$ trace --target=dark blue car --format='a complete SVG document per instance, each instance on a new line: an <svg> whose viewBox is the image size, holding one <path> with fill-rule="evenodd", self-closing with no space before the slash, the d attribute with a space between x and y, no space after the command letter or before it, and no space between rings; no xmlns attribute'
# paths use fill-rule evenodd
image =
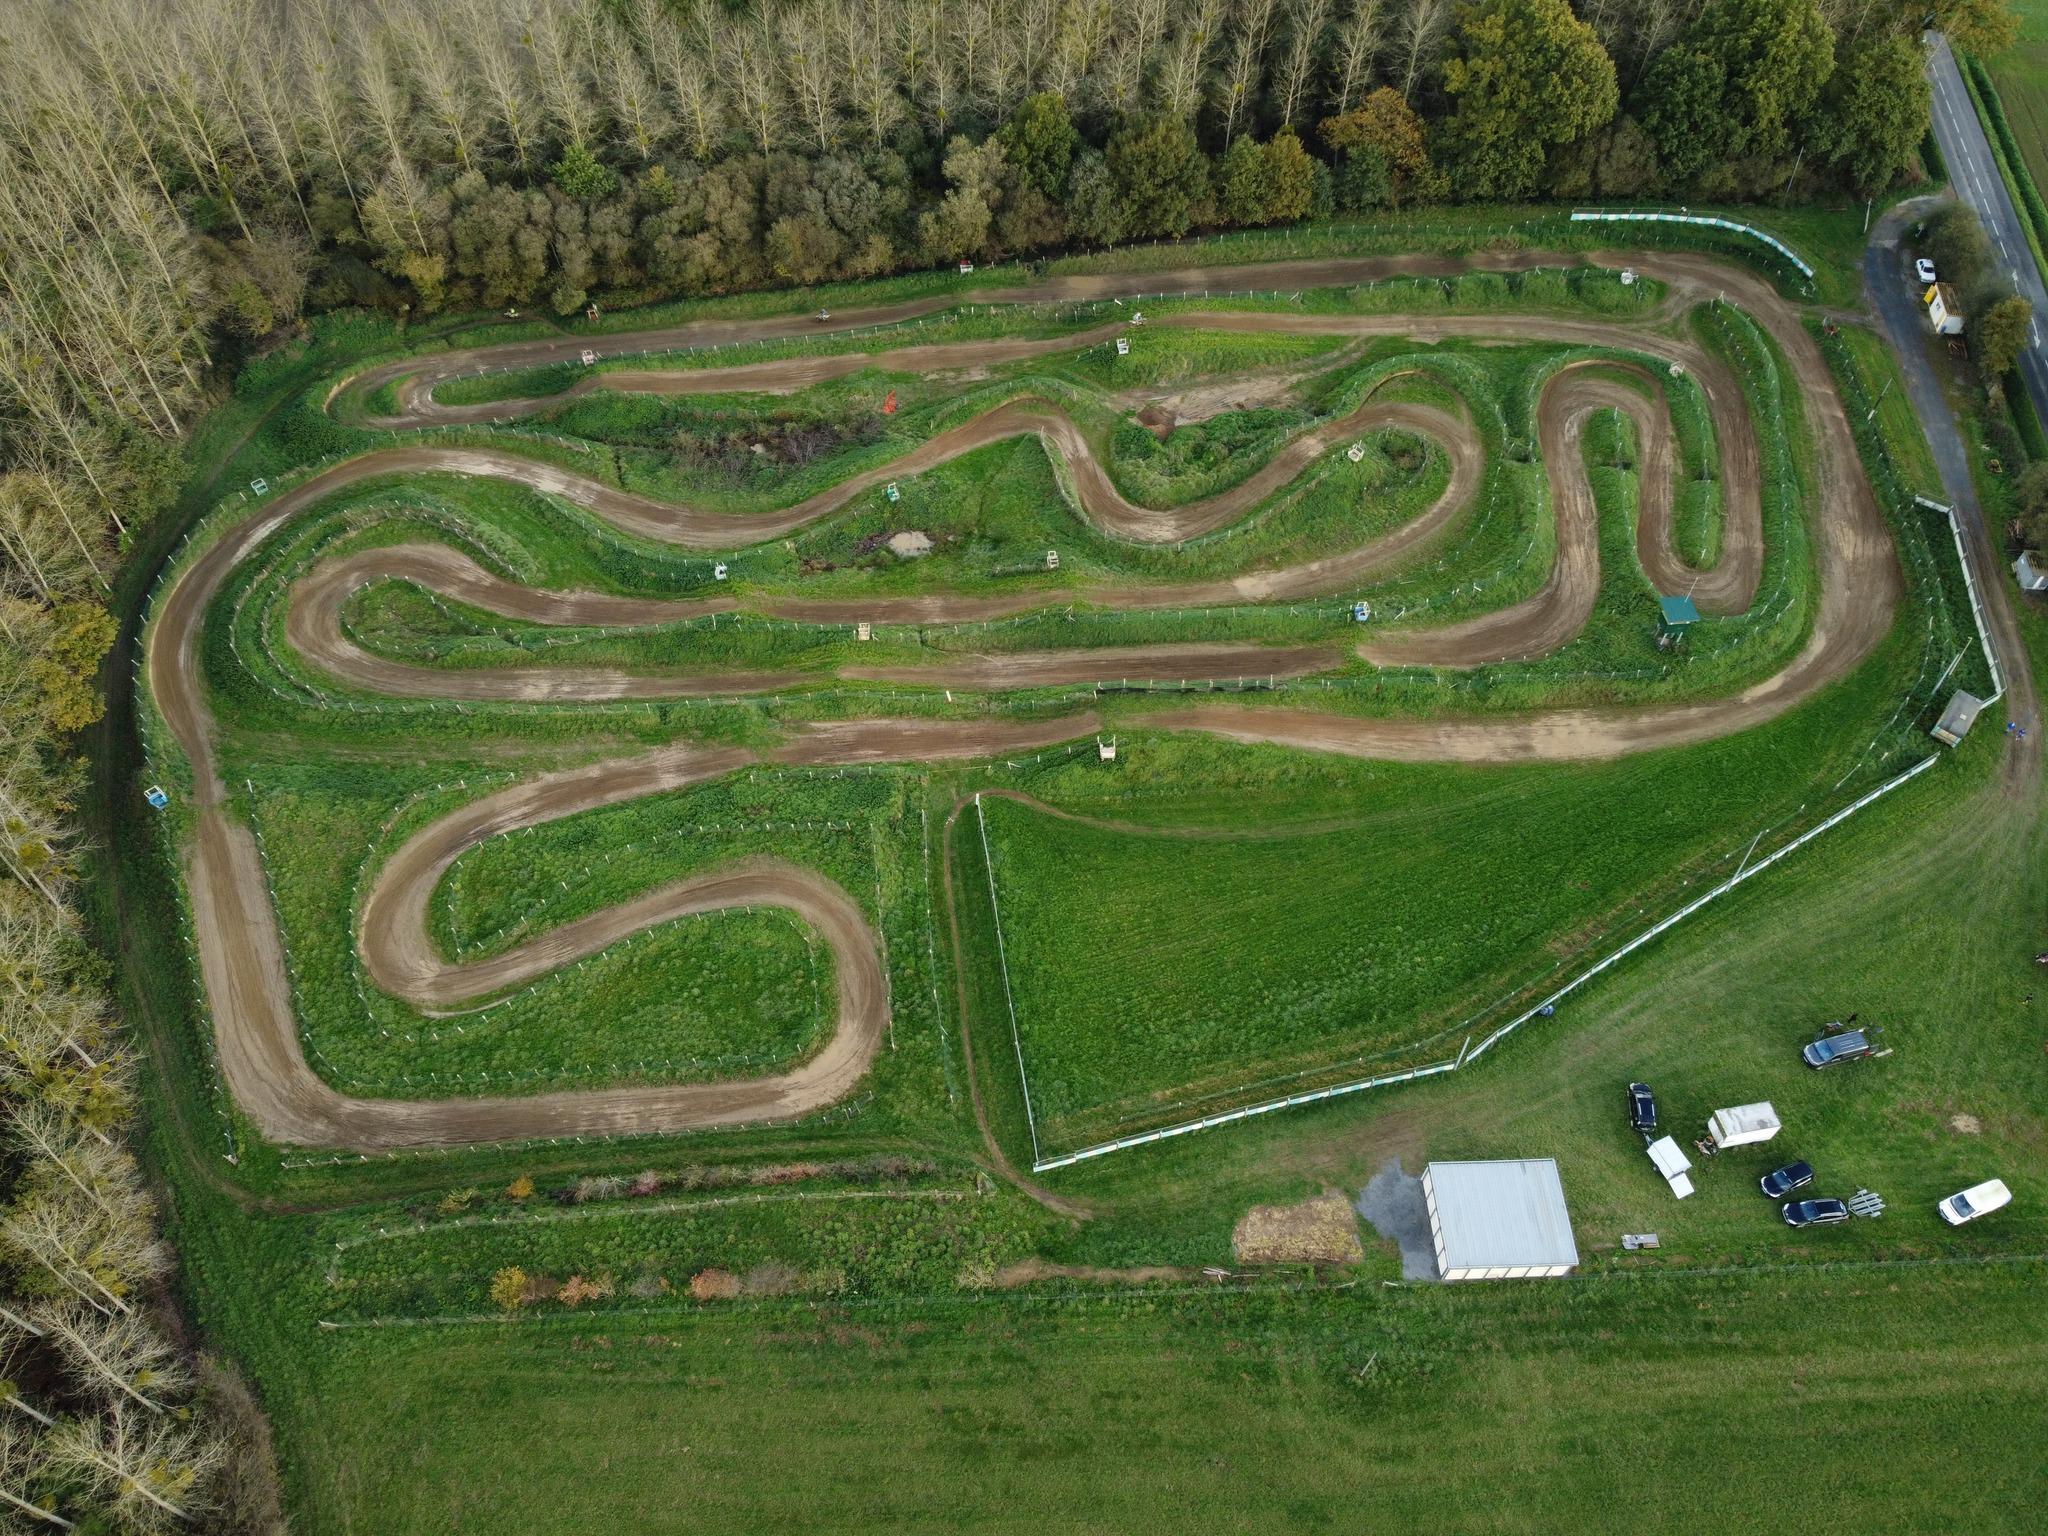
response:
<svg viewBox="0 0 2048 1536"><path fill-rule="evenodd" d="M1761 1191L1769 1198L1780 1199L1793 1191L1810 1183L1814 1176L1814 1171L1808 1162L1798 1161L1775 1170L1760 1179Z"/></svg>
<svg viewBox="0 0 2048 1536"><path fill-rule="evenodd" d="M1823 1198L1786 1203L1782 1208L1782 1214L1789 1227L1800 1228L1815 1225L1845 1222L1851 1217L1847 1205L1839 1199Z"/></svg>
<svg viewBox="0 0 2048 1536"><path fill-rule="evenodd" d="M1649 1086L1640 1082L1629 1084L1628 1093L1629 1120L1632 1128L1640 1132L1649 1132L1656 1130L1657 1118L1655 1101Z"/></svg>

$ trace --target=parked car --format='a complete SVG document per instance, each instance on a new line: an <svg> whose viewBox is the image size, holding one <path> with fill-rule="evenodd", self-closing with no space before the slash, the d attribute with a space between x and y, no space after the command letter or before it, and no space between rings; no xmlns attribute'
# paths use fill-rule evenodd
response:
<svg viewBox="0 0 2048 1536"><path fill-rule="evenodd" d="M1770 1198L1779 1199L1797 1189L1809 1184L1814 1178L1814 1170L1806 1161L1798 1161L1779 1168L1761 1178L1760 1185L1763 1194Z"/></svg>
<svg viewBox="0 0 2048 1536"><path fill-rule="evenodd" d="M1915 261L1915 273L1918 281L1922 286L1932 285L1938 281L1935 265L1930 259L1923 257Z"/></svg>
<svg viewBox="0 0 2048 1536"><path fill-rule="evenodd" d="M1851 1030L1823 1037L1803 1047L1802 1058L1809 1067L1821 1069L1841 1062L1871 1056L1876 1048L1863 1030Z"/></svg>
<svg viewBox="0 0 2048 1536"><path fill-rule="evenodd" d="M1840 1223L1850 1219L1850 1211L1842 1200L1831 1198L1821 1198L1785 1203L1782 1208L1782 1214L1789 1227L1800 1228L1815 1225Z"/></svg>
<svg viewBox="0 0 2048 1536"><path fill-rule="evenodd" d="M1937 1209L1944 1221L1951 1225L1960 1225L2011 1203L2011 1192L2001 1180L1993 1179L1981 1183L1938 1202Z"/></svg>
<svg viewBox="0 0 2048 1536"><path fill-rule="evenodd" d="M1655 1102L1651 1089L1645 1083L1635 1082L1628 1086L1628 1112L1631 1127L1640 1132L1655 1131L1657 1124L1657 1115Z"/></svg>

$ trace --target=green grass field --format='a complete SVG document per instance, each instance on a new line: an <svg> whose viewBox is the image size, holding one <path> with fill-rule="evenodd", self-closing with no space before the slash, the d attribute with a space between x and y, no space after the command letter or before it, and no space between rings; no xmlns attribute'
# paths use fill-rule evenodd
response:
<svg viewBox="0 0 2048 1536"><path fill-rule="evenodd" d="M2013 48L1985 61L2029 171L2037 185L2048 186L2048 4L2040 0L2009 0L2008 8L2021 20L2019 39Z"/></svg>
<svg viewBox="0 0 2048 1536"><path fill-rule="evenodd" d="M445 954L474 959L678 877L767 851L830 874L879 930L894 1028L847 1101L793 1125L384 1156L267 1146L217 1090L207 1014L176 924L181 805L154 821L132 790L180 765L141 757L122 665L91 802L108 872L95 911L147 1059L148 1135L193 1324L261 1393L301 1534L726 1529L1554 1531L1641 1522L1817 1531L2026 1529L2048 1486L2027 1438L2048 1347L2037 1304L2048 1263L2047 1089L2032 954L2048 941L2048 839L2037 786L1991 727L1876 807L1717 903L1457 1074L1160 1143L1041 1176L1047 1204L998 1168L1030 1156L972 793L1010 790L1079 819L983 795L1018 1027L1046 1151L1440 1045L1576 969L1736 865L1924 753L1935 673L1978 681L1952 546L1898 500L1931 466L1884 351L1852 328L1827 346L1910 585L1896 633L1851 679L1766 728L1700 746L1596 766L1468 769L1355 762L1173 733L1170 696L1041 691L996 700L903 689L888 708L956 719L1098 708L1121 749L828 772L768 766L482 842L432 893L429 933ZM875 689L811 687L774 700L449 710L356 694L305 666L283 637L290 582L319 557L389 541L437 539L528 583L683 595L711 590L706 560L619 536L566 505L511 488L429 477L357 487L283 532L215 604L204 652L235 809L261 831L315 1066L354 1090L416 1095L753 1072L802 1057L830 1015L829 958L780 913L729 913L657 929L452 1029L361 988L350 937L360 884L414 827L513 778L685 738L771 745L788 722L877 714ZM1043 590L1049 610L1002 629L882 633L867 654L1355 633L1340 613L1062 613L1070 583L1251 572L1399 525L1442 488L1444 456L1388 433L1209 542L1144 552L1081 532L1037 443L1000 444L905 484L902 511L869 507L734 562L739 591ZM1471 523L1371 590L1459 617L1527 595L1549 564L1540 466L1520 460L1537 387L1572 349L1396 343L1251 351L1162 327L1137 373L1093 356L1040 360L1031 382L1074 406L1122 485L1164 502L1234 482L1290 431L1410 365L1400 397L1470 408L1489 454ZM1596 417L1584 445L1601 518L1602 592L1588 633L1546 662L1441 676L1352 668L1261 702L1406 715L1719 694L1776 669L1810 624L1812 447L1780 362L1747 319L1721 310L1691 331L1737 363L1762 433L1768 559L1758 616L1702 626L1692 662L1671 664L1649 645L1629 432ZM1366 1262L1327 1273L1240 1264L1231 1233L1250 1205L1357 1191L1391 1159L1558 1157L1583 1273L1546 1285L1404 1286L1392 1246L1365 1230ZM731 467L728 436L856 423L866 379L771 403L588 396L544 426L457 434L651 488L692 482L736 508L803 495L887 447L849 434L812 464ZM386 584L352 598L348 621L369 648L443 667L528 663L829 666L850 644L784 625L549 635ZM330 379L429 340L331 319L304 350L272 353L196 436L187 523L235 485L389 439L319 408ZM1699 1195L1675 1204L1622 1120L1621 1087L1645 1078L1682 1138L1716 1105L1771 1098L1787 1133L1699 1167ZM1110 396L1224 366L1312 370L1294 400L1222 413L1162 445ZM1455 209L1424 231L1412 219L1216 242L1216 253L1260 256L1510 241L1497 211ZM1886 1219L1795 1234L1754 1189L1758 1173L1798 1155L1820 1168L1815 1193L1883 1192ZM1719 539L1712 431L1692 385L1674 381L1684 550ZM1852 294L1862 212L1772 211L1759 216L1823 261L1821 298ZM1821 1021L1854 1011L1884 1031L1887 1057L1815 1075L1796 1056ZM987 404L1004 379L904 390L902 431L925 433ZM1647 297L1588 276L1510 286L1520 302L1625 314ZM1997 1218L1950 1230L1932 1202L1995 1172L2018 1196ZM118 599L128 630L180 527L145 530ZM905 516L956 541L892 567L859 546ZM942 292L946 273L845 291L835 303ZM1500 303L1487 279L1436 285L1444 308ZM660 315L765 313L771 296L742 295ZM1187 265L1172 247L1116 252L1103 267ZM1004 574L1057 538L1061 573ZM2048 665L2048 618L2031 615L2035 666ZM1631 1231L1660 1231L1655 1254L1623 1254Z"/></svg>

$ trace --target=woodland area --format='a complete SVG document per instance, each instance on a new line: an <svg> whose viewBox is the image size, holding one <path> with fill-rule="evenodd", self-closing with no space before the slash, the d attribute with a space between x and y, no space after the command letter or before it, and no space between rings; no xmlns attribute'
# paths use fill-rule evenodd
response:
<svg viewBox="0 0 2048 1536"><path fill-rule="evenodd" d="M1930 110L1917 33L1930 12L1961 46L1990 52L2013 30L1998 0L749 0L14 0L0 9L0 1103L0 1270L0 1528L102 1518L127 1531L179 1524L202 1507L233 1442L216 1428L230 1385L207 1390L152 1313L168 1257L121 1129L132 1108L131 1069L108 1008L106 963L87 946L71 902L81 851L70 817L83 779L72 742L102 711L96 673L115 633L104 599L128 534L169 504L185 471L179 444L236 359L294 330L305 312L359 304L421 312L534 305L569 314L593 297L711 294L1434 202L1590 198L1798 199L1837 189L1873 194L1915 174Z"/></svg>

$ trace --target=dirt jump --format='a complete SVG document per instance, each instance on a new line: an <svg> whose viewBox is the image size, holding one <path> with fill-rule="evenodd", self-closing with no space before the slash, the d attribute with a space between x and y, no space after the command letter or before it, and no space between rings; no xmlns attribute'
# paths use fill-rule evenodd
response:
<svg viewBox="0 0 2048 1536"><path fill-rule="evenodd" d="M308 1066L294 1017L279 925L254 837L227 808L200 651L207 611L233 573L279 529L341 488L383 475L444 474L497 478L561 497L626 531L691 549L734 549L787 534L833 512L862 490L1006 438L1035 434L1066 467L1083 516L1109 536L1159 544L1230 525L1337 445L1384 425L1430 437L1450 461L1447 488L1428 509L1383 537L1328 558L1211 583L1083 588L1077 598L1107 610L1258 601L1331 594L1444 538L1469 514L1484 465L1472 423L1436 407L1370 397L1343 416L1304 430L1237 488L1169 511L1129 503L1058 405L1021 396L928 440L909 453L780 511L733 516L643 498L505 450L418 444L379 449L330 467L230 524L160 589L144 652L150 693L193 772L197 817L183 865L224 1077L238 1105L273 1142L371 1151L582 1134L652 1133L800 1118L846 1098L869 1067L890 1023L888 983L876 936L855 901L825 877L778 861L750 861L655 889L476 963L449 962L430 939L425 915L436 884L465 849L529 826L713 779L759 761L811 765L980 759L1072 740L1100 726L1089 711L1036 722L875 718L790 725L763 751L685 743L531 779L468 804L416 833L380 866L355 920L362 963L376 986L428 1013L452 1013L677 917L754 904L794 911L832 950L837 1025L823 1047L789 1072L745 1080L415 1101L343 1096ZM1714 354L1642 324L1530 315L1367 317L1221 312L1173 317L1176 324L1250 330L1540 341L1626 352L1641 362L1563 365L1543 381L1535 414L1556 528L1556 562L1541 591L1527 601L1461 624L1391 633L1363 648L1372 662L1461 666L1551 652L1584 629L1599 585L1598 521L1578 442L1592 412L1619 409L1634 423L1643 473L1637 549L1645 571L1664 591L1691 585L1708 612L1742 613L1754 602L1763 560L1756 437L1739 383ZM1679 704L1421 720L1368 718L1210 702L1154 711L1147 725L1358 756L1479 763L1599 759L1709 739L1771 720L1854 670L1889 630L1903 583L1825 362L1796 313L1760 276L1709 258L1634 252L1614 257L1669 285L1666 314L1723 296L1755 318L1782 351L1816 437L1818 603L1804 646L1779 673L1729 696ZM646 625L737 609L814 623L962 623L1049 605L1047 594L813 600L793 597L656 599L519 587L443 546L404 544L320 560L292 587L287 640L308 665L365 690L408 697L589 701L765 691L823 675L783 672L637 673L591 668L436 669L379 658L348 640L341 618L351 592L393 578L517 620L558 625ZM944 656L924 666L844 668L839 675L981 691L1139 676L1223 679L1306 675L1341 663L1345 647L1214 644ZM1063 279L1018 290L974 293L976 304L1353 284L1400 273L1525 268L1579 259L1521 251L1467 262L1435 257L1285 263L1264 267ZM1698 380L1720 452L1725 540L1718 563L1697 572L1672 548L1673 446L1661 378L1680 368ZM517 415L560 399L439 407L433 388L461 374L572 362L589 342L563 337L383 365L337 385L330 403L394 382L402 413L380 423L395 428ZM952 344L798 360L594 376L575 386L667 391L787 390L869 366L943 371L967 361ZM830 329L807 316L712 322L601 340L608 356L820 334L897 321L950 306L936 300L842 315ZM974 365L1072 348L1122 331L1119 325L1042 341L972 345Z"/></svg>

